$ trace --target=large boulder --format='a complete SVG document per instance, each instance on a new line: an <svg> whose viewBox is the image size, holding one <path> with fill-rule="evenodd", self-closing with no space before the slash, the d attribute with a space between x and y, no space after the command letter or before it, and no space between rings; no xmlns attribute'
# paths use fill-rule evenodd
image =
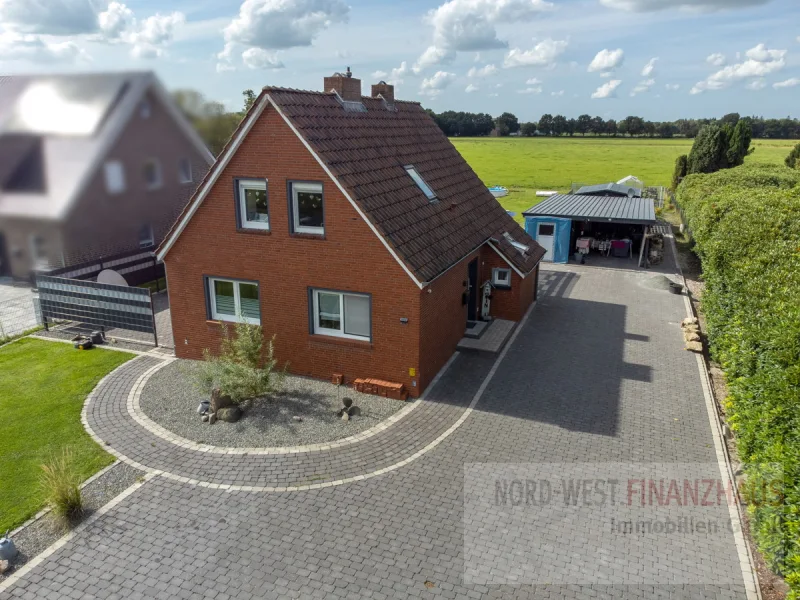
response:
<svg viewBox="0 0 800 600"><path fill-rule="evenodd" d="M228 407L233 405L233 402L230 396L223 394L219 388L212 389L210 405L208 411L216 414L220 409Z"/></svg>
<svg viewBox="0 0 800 600"><path fill-rule="evenodd" d="M236 406L229 406L219 409L216 413L217 419L221 421L232 423L238 421L242 415L242 411Z"/></svg>

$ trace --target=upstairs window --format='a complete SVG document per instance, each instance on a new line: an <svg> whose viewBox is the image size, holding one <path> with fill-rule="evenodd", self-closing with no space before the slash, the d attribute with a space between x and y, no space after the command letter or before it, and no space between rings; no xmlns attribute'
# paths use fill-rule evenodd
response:
<svg viewBox="0 0 800 600"><path fill-rule="evenodd" d="M139 237L139 248L145 248L152 247L154 244L154 234L152 226L149 224L144 224L139 230L138 239Z"/></svg>
<svg viewBox="0 0 800 600"><path fill-rule="evenodd" d="M425 195L429 201L433 201L437 200L437 196L430 186L423 179L414 166L409 165L405 167L406 171L418 187Z"/></svg>
<svg viewBox="0 0 800 600"><path fill-rule="evenodd" d="M267 180L255 179L238 179L236 187L237 198L238 222L239 227L247 229L258 229L269 230L269 222Z"/></svg>
<svg viewBox="0 0 800 600"><path fill-rule="evenodd" d="M152 190L160 188L162 184L161 167L159 161L156 159L148 159L143 166L143 178L147 189Z"/></svg>
<svg viewBox="0 0 800 600"><path fill-rule="evenodd" d="M193 181L191 160L185 157L180 159L178 164L179 180L180 183L190 183Z"/></svg>
<svg viewBox="0 0 800 600"><path fill-rule="evenodd" d="M291 217L292 231L296 233L303 233L320 235L324 234L324 211L323 188L322 183L302 182L290 182L291 198Z"/></svg>
<svg viewBox="0 0 800 600"><path fill-rule="evenodd" d="M106 190L110 194L117 194L125 191L125 181L123 165L119 160L110 160L104 163L104 174Z"/></svg>

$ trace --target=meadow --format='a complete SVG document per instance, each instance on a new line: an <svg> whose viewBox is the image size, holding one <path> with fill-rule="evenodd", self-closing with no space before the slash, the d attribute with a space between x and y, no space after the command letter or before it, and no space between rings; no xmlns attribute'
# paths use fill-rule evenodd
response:
<svg viewBox="0 0 800 600"><path fill-rule="evenodd" d="M646 185L670 186L675 159L682 154L689 154L693 140L683 138L663 139L631 138L574 138L451 138L452 142L476 172L487 185L501 185L509 188L511 194L500 201L507 210L517 212L517 219L521 221L519 214L537 202L536 190L569 191L573 182L588 184L616 181L628 175L635 175L644 181ZM781 164L797 141L789 140L754 140L755 152L747 158L747 163L762 163Z"/></svg>

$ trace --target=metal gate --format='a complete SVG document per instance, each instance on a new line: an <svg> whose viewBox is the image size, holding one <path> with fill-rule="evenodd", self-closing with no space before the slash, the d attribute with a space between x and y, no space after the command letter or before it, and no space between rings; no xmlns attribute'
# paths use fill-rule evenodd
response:
<svg viewBox="0 0 800 600"><path fill-rule="evenodd" d="M45 327L50 323L66 320L90 325L101 329L116 328L153 334L156 347L158 343L151 292L149 289L114 285L37 274L36 279L42 316Z"/></svg>

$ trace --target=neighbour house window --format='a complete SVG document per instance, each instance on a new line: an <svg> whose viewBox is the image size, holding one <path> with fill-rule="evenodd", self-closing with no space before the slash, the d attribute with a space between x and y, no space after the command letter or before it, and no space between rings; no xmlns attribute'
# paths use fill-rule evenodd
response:
<svg viewBox="0 0 800 600"><path fill-rule="evenodd" d="M251 282L208 277L207 282L207 287L209 302L209 315L213 320L234 321L242 321L253 324L260 324L259 288L257 282Z"/></svg>
<svg viewBox="0 0 800 600"><path fill-rule="evenodd" d="M41 234L31 234L29 238L32 262L34 267L46 265L48 261L48 252L46 239Z"/></svg>
<svg viewBox="0 0 800 600"><path fill-rule="evenodd" d="M123 192L125 189L125 179L123 166L120 160L109 160L104 163L104 172L105 184L107 192L111 194L117 194Z"/></svg>
<svg viewBox="0 0 800 600"><path fill-rule="evenodd" d="M437 200L437 196L430 186L423 179L414 166L406 166L405 169L421 191L425 194L429 201Z"/></svg>
<svg viewBox="0 0 800 600"><path fill-rule="evenodd" d="M151 105L149 101L145 99L140 103L139 110L140 117L143 119L147 119L151 116L152 110Z"/></svg>
<svg viewBox="0 0 800 600"><path fill-rule="evenodd" d="M240 228L269 230L269 222L267 180L261 179L239 179L236 186L238 219Z"/></svg>
<svg viewBox="0 0 800 600"><path fill-rule="evenodd" d="M143 170L143 176L147 189L153 190L162 187L161 167L159 161L156 159L149 159L144 163Z"/></svg>
<svg viewBox="0 0 800 600"><path fill-rule="evenodd" d="M511 270L506 268L493 268L492 273L492 284L496 287L511 287Z"/></svg>
<svg viewBox="0 0 800 600"><path fill-rule="evenodd" d="M323 188L322 183L290 182L291 196L291 204L292 232L324 235L324 215Z"/></svg>
<svg viewBox="0 0 800 600"><path fill-rule="evenodd" d="M193 179L191 162L189 158L184 157L180 159L178 164L179 180L180 183L190 183Z"/></svg>
<svg viewBox="0 0 800 600"><path fill-rule="evenodd" d="M311 290L312 328L313 333L323 335L362 340L371 340L371 300L370 295L314 289Z"/></svg>
<svg viewBox="0 0 800 600"><path fill-rule="evenodd" d="M139 248L145 248L150 247L154 245L154 234L153 229L151 224L145 224L140 227L138 235L139 243Z"/></svg>

